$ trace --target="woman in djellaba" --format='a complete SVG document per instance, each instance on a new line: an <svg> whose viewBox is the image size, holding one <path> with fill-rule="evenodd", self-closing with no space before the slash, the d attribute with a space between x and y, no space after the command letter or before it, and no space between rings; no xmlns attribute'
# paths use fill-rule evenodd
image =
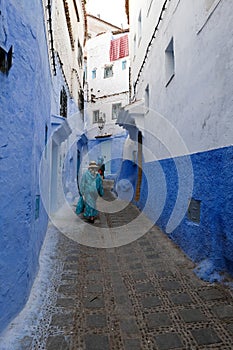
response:
<svg viewBox="0 0 233 350"><path fill-rule="evenodd" d="M83 199L84 208L80 208L79 210L78 205L75 213L80 214L83 210L84 216L89 222L93 223L96 218L98 214L98 212L96 208L96 203L98 196L102 197L104 193L103 186L103 182L101 177L99 173L98 172L98 168L99 168L95 161L92 161L89 163L88 170L83 174L80 185L80 189L81 195Z"/></svg>

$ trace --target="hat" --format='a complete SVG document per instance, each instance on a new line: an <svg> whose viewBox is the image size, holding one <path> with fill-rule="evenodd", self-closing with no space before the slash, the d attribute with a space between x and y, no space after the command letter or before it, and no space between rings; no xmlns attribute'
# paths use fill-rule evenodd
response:
<svg viewBox="0 0 233 350"><path fill-rule="evenodd" d="M93 168L98 168L98 167L95 161L91 161L89 164L88 169Z"/></svg>

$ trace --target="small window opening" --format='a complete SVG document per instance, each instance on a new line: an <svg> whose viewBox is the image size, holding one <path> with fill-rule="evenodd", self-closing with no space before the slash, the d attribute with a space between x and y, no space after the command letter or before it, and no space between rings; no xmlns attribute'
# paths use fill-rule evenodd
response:
<svg viewBox="0 0 233 350"><path fill-rule="evenodd" d="M127 66L127 61L125 60L123 61L122 62L122 70L125 70Z"/></svg>
<svg viewBox="0 0 233 350"><path fill-rule="evenodd" d="M80 90L78 94L78 103L79 109L81 113L82 119L84 118L84 95L83 90Z"/></svg>
<svg viewBox="0 0 233 350"><path fill-rule="evenodd" d="M98 123L100 114L99 111L100 110L96 110L94 111L93 112L93 123Z"/></svg>
<svg viewBox="0 0 233 350"><path fill-rule="evenodd" d="M138 21L138 47L140 43L141 42L142 32L142 18L141 9L139 14Z"/></svg>
<svg viewBox="0 0 233 350"><path fill-rule="evenodd" d="M13 48L12 45L7 53L1 46L0 49L0 71L3 73L7 74L9 71L12 65Z"/></svg>
<svg viewBox="0 0 233 350"><path fill-rule="evenodd" d="M200 218L201 202L200 200L196 200L192 198L191 198L188 209L188 214L187 212L188 218L189 220L195 223L199 224L200 222Z"/></svg>
<svg viewBox="0 0 233 350"><path fill-rule="evenodd" d="M133 53L133 59L135 59L136 55L136 46L137 38L135 33L134 37L133 48L134 46Z"/></svg>
<svg viewBox="0 0 233 350"><path fill-rule="evenodd" d="M107 66L104 68L104 78L108 78L113 76L113 66L111 65Z"/></svg>
<svg viewBox="0 0 233 350"><path fill-rule="evenodd" d="M78 62L79 68L82 68L83 64L83 53L82 48L79 41L78 42Z"/></svg>
<svg viewBox="0 0 233 350"><path fill-rule="evenodd" d="M175 74L175 63L174 48L174 44L173 37L170 42L165 51L165 60L166 78L166 86L168 85L174 76Z"/></svg>
<svg viewBox="0 0 233 350"><path fill-rule="evenodd" d="M150 91L149 87L149 83L146 87L145 92L145 106L147 109L147 110L149 109L150 99L150 93L149 89Z"/></svg>
<svg viewBox="0 0 233 350"><path fill-rule="evenodd" d="M64 87L63 87L60 93L60 115L66 118L67 118L67 95Z"/></svg>
<svg viewBox="0 0 233 350"><path fill-rule="evenodd" d="M112 119L117 119L122 105L120 104L122 103L116 103L112 105Z"/></svg>
<svg viewBox="0 0 233 350"><path fill-rule="evenodd" d="M45 128L45 158L47 158L47 149L48 135L48 127L46 123Z"/></svg>
<svg viewBox="0 0 233 350"><path fill-rule="evenodd" d="M36 195L35 202L35 219L36 221L39 217L40 211L40 195Z"/></svg>
<svg viewBox="0 0 233 350"><path fill-rule="evenodd" d="M96 78L96 74L97 70L95 67L92 71L92 79L95 79Z"/></svg>

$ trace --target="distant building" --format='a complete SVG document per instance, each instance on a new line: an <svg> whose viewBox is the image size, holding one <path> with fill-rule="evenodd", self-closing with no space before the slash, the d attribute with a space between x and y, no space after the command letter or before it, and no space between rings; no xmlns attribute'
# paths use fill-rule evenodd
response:
<svg viewBox="0 0 233 350"><path fill-rule="evenodd" d="M86 101L85 124L88 141L88 146L89 158L97 160L98 156L104 156L107 177L114 177L118 171L122 156L122 146L127 133L115 123L121 108L129 103L129 64L128 41L128 30L123 30L109 23L91 15L87 15L88 31L88 39L86 45L87 66L86 83Z"/></svg>
<svg viewBox="0 0 233 350"><path fill-rule="evenodd" d="M194 1L158 0L138 1L128 0L126 4L130 27L131 101L117 122L130 131L130 138L126 143L124 153L126 157L122 167L122 173L128 173L135 188L134 202L173 239L192 259L200 264L199 272L201 277L212 280L215 271L224 270L233 271L232 165L232 137L233 133L232 112L232 95L233 79L231 73L233 54L233 28L231 24L231 13L233 9L233 3L219 0L208 0ZM135 172L134 160L138 166Z"/></svg>

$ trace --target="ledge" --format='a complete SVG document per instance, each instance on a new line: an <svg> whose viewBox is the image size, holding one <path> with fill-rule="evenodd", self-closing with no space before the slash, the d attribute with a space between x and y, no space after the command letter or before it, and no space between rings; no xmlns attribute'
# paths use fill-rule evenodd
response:
<svg viewBox="0 0 233 350"><path fill-rule="evenodd" d="M106 138L108 138L112 136L112 134L105 134L103 135L99 135L95 136L96 139L100 139L101 137L101 139Z"/></svg>

